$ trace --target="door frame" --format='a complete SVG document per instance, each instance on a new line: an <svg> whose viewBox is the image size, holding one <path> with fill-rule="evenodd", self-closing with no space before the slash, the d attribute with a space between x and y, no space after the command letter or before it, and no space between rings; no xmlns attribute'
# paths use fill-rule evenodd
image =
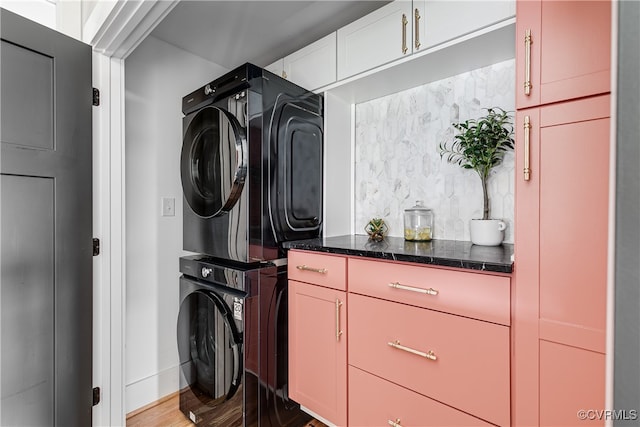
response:
<svg viewBox="0 0 640 427"><path fill-rule="evenodd" d="M94 215L94 237L100 238L100 255L94 259L94 334L93 341L94 385L101 387L101 403L93 408L93 425L125 426L126 422L125 387L125 362L126 266L125 181L125 59L181 0L146 1L120 0L98 2L83 26L81 40L93 47L93 85L100 90L100 106L94 108L93 115L94 172L93 197Z"/></svg>
<svg viewBox="0 0 640 427"><path fill-rule="evenodd" d="M94 383L102 388L101 404L94 408L93 425L126 425L124 362L126 274L125 203L125 59L181 0L148 1L130 0L111 0L98 2L82 29L82 40L93 47L93 83L101 92L101 106L94 109L93 121L94 161L94 234L101 239L101 255L94 260ZM609 225L610 251L609 255L607 344L606 407L613 408L613 358L613 311L614 279L611 274L614 256L612 247L614 224ZM617 3L613 1L612 28L612 44L617 49ZM611 168L610 182L615 186L615 168ZM612 97L616 89L615 73L612 73ZM611 201L609 212L612 223L615 209ZM613 54L612 65L617 66L617 57Z"/></svg>

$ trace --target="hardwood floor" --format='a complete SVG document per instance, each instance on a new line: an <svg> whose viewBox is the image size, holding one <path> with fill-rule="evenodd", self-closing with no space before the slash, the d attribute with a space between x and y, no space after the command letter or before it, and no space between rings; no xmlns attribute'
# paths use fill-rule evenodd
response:
<svg viewBox="0 0 640 427"><path fill-rule="evenodd" d="M183 413L179 410L179 393L176 392L158 401L133 412L127 416L126 427L188 427L193 426L190 420L185 417Z"/></svg>
<svg viewBox="0 0 640 427"><path fill-rule="evenodd" d="M179 393L176 392L158 401L132 412L127 415L126 426L129 427L190 427L194 425L184 415L179 409ZM326 427L323 423L314 420L302 427Z"/></svg>

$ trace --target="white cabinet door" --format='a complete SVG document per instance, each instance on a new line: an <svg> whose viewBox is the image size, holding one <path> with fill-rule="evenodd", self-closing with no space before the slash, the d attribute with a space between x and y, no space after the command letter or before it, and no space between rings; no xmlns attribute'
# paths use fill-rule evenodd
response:
<svg viewBox="0 0 640 427"><path fill-rule="evenodd" d="M284 76L284 59L281 58L273 63L264 67L264 69L265 69L279 76L285 77Z"/></svg>
<svg viewBox="0 0 640 427"><path fill-rule="evenodd" d="M423 48L428 48L515 16L515 0L466 0L462 1L440 0L427 0L423 2L425 8L421 18L424 28L422 34L424 34Z"/></svg>
<svg viewBox="0 0 640 427"><path fill-rule="evenodd" d="M284 72L287 79L309 90L314 90L323 86L327 85L336 81L336 34L335 32L303 48L284 58Z"/></svg>
<svg viewBox="0 0 640 427"><path fill-rule="evenodd" d="M405 0L397 0L336 31L337 32L338 72L338 79L342 79L392 61L412 53L412 39L413 27L412 2Z"/></svg>

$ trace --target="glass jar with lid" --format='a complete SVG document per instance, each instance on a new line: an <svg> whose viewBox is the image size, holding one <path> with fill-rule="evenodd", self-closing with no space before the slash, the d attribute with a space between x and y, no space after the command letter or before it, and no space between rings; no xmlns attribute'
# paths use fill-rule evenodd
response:
<svg viewBox="0 0 640 427"><path fill-rule="evenodd" d="M434 218L432 210L425 207L422 201L418 200L415 206L404 210L404 238L408 241L431 241L433 236L432 234Z"/></svg>

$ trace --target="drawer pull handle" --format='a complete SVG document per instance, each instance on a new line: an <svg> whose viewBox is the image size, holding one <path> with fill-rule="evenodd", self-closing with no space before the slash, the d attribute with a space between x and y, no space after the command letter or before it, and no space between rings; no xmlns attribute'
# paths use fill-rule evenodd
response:
<svg viewBox="0 0 640 427"><path fill-rule="evenodd" d="M419 26L421 17L418 9L416 8L414 12L414 16L415 36L415 41L414 45L416 50L418 50L421 46L421 44L419 38Z"/></svg>
<svg viewBox="0 0 640 427"><path fill-rule="evenodd" d="M407 27L408 21L406 17L406 14L402 14L402 53L403 55L407 53L408 49L407 44Z"/></svg>
<svg viewBox="0 0 640 427"><path fill-rule="evenodd" d="M523 171L524 175L524 180L529 182L531 173L530 164L530 135L532 127L530 121L530 116L525 116L524 119L524 167Z"/></svg>
<svg viewBox="0 0 640 427"><path fill-rule="evenodd" d="M388 286L396 289L400 289L415 292L421 293L433 296L439 295L439 291L432 288L425 289L414 287L403 285L398 282L392 282L394 283L389 283Z"/></svg>
<svg viewBox="0 0 640 427"><path fill-rule="evenodd" d="M339 342L340 338L343 333L340 329L340 307L342 306L342 302L338 299L336 299L335 304L336 329L336 341Z"/></svg>
<svg viewBox="0 0 640 427"><path fill-rule="evenodd" d="M525 70L524 93L526 96L530 96L531 92L532 85L531 80L531 49L532 41L531 30L527 29L525 32Z"/></svg>
<svg viewBox="0 0 640 427"><path fill-rule="evenodd" d="M388 421L388 425L394 427L402 427L401 422L399 418L398 417L395 421L389 420Z"/></svg>
<svg viewBox="0 0 640 427"><path fill-rule="evenodd" d="M405 351L425 358L433 361L437 361L437 357L434 352L430 350L427 353L417 350L401 345L399 341L397 340L393 342L388 342L388 345L399 350Z"/></svg>
<svg viewBox="0 0 640 427"><path fill-rule="evenodd" d="M298 265L296 268L303 271L309 271L318 273L323 274L325 274L329 271L325 268L314 268L303 264L304 265Z"/></svg>

